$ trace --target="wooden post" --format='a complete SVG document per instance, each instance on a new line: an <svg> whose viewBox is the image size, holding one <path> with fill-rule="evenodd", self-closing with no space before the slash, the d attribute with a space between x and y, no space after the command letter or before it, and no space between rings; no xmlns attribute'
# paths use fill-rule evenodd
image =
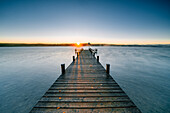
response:
<svg viewBox="0 0 170 113"><path fill-rule="evenodd" d="M79 52L77 52L77 59L79 55Z"/></svg>
<svg viewBox="0 0 170 113"><path fill-rule="evenodd" d="M91 53L92 55L92 49L90 47L89 50Z"/></svg>
<svg viewBox="0 0 170 113"><path fill-rule="evenodd" d="M109 74L110 74L110 64L106 64L106 73Z"/></svg>
<svg viewBox="0 0 170 113"><path fill-rule="evenodd" d="M97 56L97 62L99 62L99 56Z"/></svg>
<svg viewBox="0 0 170 113"><path fill-rule="evenodd" d="M95 53L97 54L97 49L95 49Z"/></svg>
<svg viewBox="0 0 170 113"><path fill-rule="evenodd" d="M73 63L75 60L75 56L73 56Z"/></svg>
<svg viewBox="0 0 170 113"><path fill-rule="evenodd" d="M93 56L95 57L95 52L93 52Z"/></svg>
<svg viewBox="0 0 170 113"><path fill-rule="evenodd" d="M62 75L65 74L65 64L61 64L61 67Z"/></svg>

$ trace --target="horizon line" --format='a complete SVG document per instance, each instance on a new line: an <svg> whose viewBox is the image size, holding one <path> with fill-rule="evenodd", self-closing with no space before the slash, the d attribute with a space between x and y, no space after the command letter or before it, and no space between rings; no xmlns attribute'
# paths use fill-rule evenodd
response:
<svg viewBox="0 0 170 113"><path fill-rule="evenodd" d="M67 43L69 42L63 43L50 43L36 42L31 43L21 42L0 42L0 44L27 44L25 45L29 44L32 45L30 44L40 45L38 44L47 45L62 45L67 44L65 45L77 44L77 42L73 43L74 42ZM99 44L97 45L169 45L170 43L134 43L130 44L129 42L129 44L125 43L124 44L122 43L90 43L90 44L95 45ZM89 43L90 42L84 42L79 44L84 44L82 45L86 44L85 45Z"/></svg>

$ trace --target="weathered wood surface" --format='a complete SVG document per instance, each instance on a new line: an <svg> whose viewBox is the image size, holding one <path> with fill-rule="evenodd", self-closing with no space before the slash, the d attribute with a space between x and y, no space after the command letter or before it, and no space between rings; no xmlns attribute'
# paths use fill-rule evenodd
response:
<svg viewBox="0 0 170 113"><path fill-rule="evenodd" d="M33 108L30 113L39 112L44 112L71 113L75 112L86 113L105 113L115 113L113 112L119 113L117 112L124 113L140 113L140 111L130 99L126 94L109 74L106 74L106 70L104 68L97 60L94 56L92 56L89 50L84 50L75 61L70 64L66 70L65 74L61 75L54 83L44 95Z"/></svg>

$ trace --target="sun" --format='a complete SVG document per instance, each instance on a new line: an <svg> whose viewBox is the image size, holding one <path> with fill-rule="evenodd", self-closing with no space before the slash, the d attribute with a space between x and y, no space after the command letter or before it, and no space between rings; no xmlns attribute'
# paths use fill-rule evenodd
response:
<svg viewBox="0 0 170 113"><path fill-rule="evenodd" d="M79 41L78 43L77 41L77 45L80 45Z"/></svg>
<svg viewBox="0 0 170 113"><path fill-rule="evenodd" d="M75 42L75 47L79 48L83 45L79 42L77 42L76 44Z"/></svg>

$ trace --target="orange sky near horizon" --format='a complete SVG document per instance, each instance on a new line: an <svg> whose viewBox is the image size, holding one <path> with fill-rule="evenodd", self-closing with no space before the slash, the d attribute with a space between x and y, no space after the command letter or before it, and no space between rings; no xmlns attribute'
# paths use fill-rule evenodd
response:
<svg viewBox="0 0 170 113"><path fill-rule="evenodd" d="M0 38L0 43L26 43L33 44L38 43L51 44L55 44L70 43L75 43L79 42L82 43L87 43L89 42L95 44L145 44L143 45L148 44L170 44L170 41L161 41L157 40L159 41L156 40L152 41L148 40L142 41L137 40L131 41L121 40L123 41L116 41L112 40L114 41L109 40L108 42L107 40L105 41L100 40L102 41L79 41L81 40L75 41L77 40L73 41L68 42L70 41L48 41L42 40L44 41L32 40L1 40Z"/></svg>

